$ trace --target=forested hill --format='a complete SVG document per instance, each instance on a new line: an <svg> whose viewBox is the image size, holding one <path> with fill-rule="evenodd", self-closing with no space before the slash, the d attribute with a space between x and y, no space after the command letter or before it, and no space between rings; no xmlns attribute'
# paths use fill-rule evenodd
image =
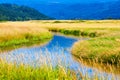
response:
<svg viewBox="0 0 120 80"><path fill-rule="evenodd" d="M32 8L24 6L20 6L13 4L0 4L0 21L17 21L32 20L44 20L51 19L49 17Z"/></svg>

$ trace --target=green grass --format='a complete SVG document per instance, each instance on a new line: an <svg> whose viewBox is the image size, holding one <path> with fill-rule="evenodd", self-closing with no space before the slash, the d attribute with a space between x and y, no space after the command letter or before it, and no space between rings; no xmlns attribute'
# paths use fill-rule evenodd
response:
<svg viewBox="0 0 120 80"><path fill-rule="evenodd" d="M22 65L10 64L4 62L0 62L1 63L0 66L0 80L76 80L76 74L72 74L70 70L65 71L65 68L60 66L57 66L53 68L53 67L48 66L34 67L28 65L20 64Z"/></svg>
<svg viewBox="0 0 120 80"><path fill-rule="evenodd" d="M73 29L60 29L54 28L50 28L49 31L62 33L63 34L68 35L72 35L82 37L88 37L92 38L100 36L106 33L104 32L99 32L96 30L90 30L84 29L86 30Z"/></svg>
<svg viewBox="0 0 120 80"><path fill-rule="evenodd" d="M80 59L80 58L85 59L87 59L93 61L105 63L120 65L120 36L118 35L120 35L118 32L117 34L109 35L103 36L105 37L100 37L84 41L80 41L75 44L72 49L72 54Z"/></svg>
<svg viewBox="0 0 120 80"><path fill-rule="evenodd" d="M72 21L68 20L70 21L66 20L56 20L52 22L55 23L77 23L86 22L86 20L70 20Z"/></svg>
<svg viewBox="0 0 120 80"><path fill-rule="evenodd" d="M116 26L120 22L113 21L113 23L108 21L103 22L99 21L83 21L79 20L81 21L72 21L68 22L62 21L47 22L50 24L44 23L34 22L34 24L33 24L30 22L23 22L23 24L18 22L12 23L11 22L4 24L0 24L1 33L4 33L1 35L0 33L0 51L9 48L15 48L18 46L29 45L39 43L43 43L43 42L52 38L52 34L51 33L47 31L48 32L41 30L37 30L40 28L45 28L53 32L58 32L67 35L73 35L81 37L89 37L90 39L91 40L80 41L75 44L72 49L72 53L77 59L81 60L81 57L84 61L89 60L97 63L101 62L102 63L108 64L106 63L112 64L116 64L114 65L120 66L120 38L119 34L120 28L118 28L118 25ZM48 66L34 67L27 65L21 64L21 65L5 63L4 61L0 61L0 80L45 80L77 80L75 72L68 69L66 72L66 69L64 67L58 66L54 67ZM84 78L83 75L81 79L86 80L90 80L90 78L86 75ZM98 80L98 76L96 76L92 78L95 80ZM43 34L41 35L40 31L43 31ZM8 33L9 32L10 33L6 34L6 29ZM84 22L84 25L81 23ZM116 34L111 34L111 33L115 33ZM18 29L15 28L19 27L18 28ZM96 26L98 25L99 27ZM2 27L5 26L4 28ZM114 28L115 25L116 27Z"/></svg>
<svg viewBox="0 0 120 80"><path fill-rule="evenodd" d="M4 51L4 50L17 48L21 46L26 46L24 45L29 46L33 44L40 43L38 44L42 43L41 44L51 39L52 38L52 34L47 32L48 33L34 35L32 34L25 34L22 38L18 39L14 39L14 38L10 40L6 40L1 42L0 45L0 51Z"/></svg>
<svg viewBox="0 0 120 80"><path fill-rule="evenodd" d="M49 58L47 57L46 56L48 56L48 55L45 56L46 59L43 59L37 61L39 64L36 64L36 67L34 63L32 64L27 64L29 65L25 64L21 63L22 64L11 63L6 62L4 59L0 59L0 80L103 80L103 79L107 80L108 78L107 74L106 76L101 75L100 76L98 72L94 73L96 74L92 76L88 76L88 73L86 73L83 75L80 69L80 72L79 69L77 74L73 69L72 71L69 67L68 69L69 66L65 64L66 65L62 65L62 63L57 63L58 65L53 67L53 65L51 63L47 64L46 63L47 60L45 60L48 59L49 61ZM84 66L82 71L84 72L84 70L87 71L84 68ZM114 78L115 78L113 74L111 77ZM58 57L59 57L59 55L55 55ZM41 60L42 60L44 61L41 62ZM41 66L39 66L40 63ZM23 55L22 57L24 57ZM16 61L17 63L17 60ZM41 64L42 63L42 66ZM82 70L82 67L81 68Z"/></svg>

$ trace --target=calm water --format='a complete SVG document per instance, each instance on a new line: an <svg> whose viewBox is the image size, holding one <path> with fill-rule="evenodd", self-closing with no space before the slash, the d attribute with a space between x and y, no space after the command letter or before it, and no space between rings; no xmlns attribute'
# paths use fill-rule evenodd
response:
<svg viewBox="0 0 120 80"><path fill-rule="evenodd" d="M8 52L10 53L1 54L0 57L5 59L9 62L15 62L19 64L20 63L28 64L36 66L39 66L46 63L46 64L55 66L58 65L58 64L74 70L77 72L81 72L83 75L88 74L88 76L92 76L96 75L97 72L98 74L98 76L104 76L101 80L102 80L106 79L104 77L108 77L108 80L111 80L112 78L112 74L108 73L102 72L94 68L87 67L81 64L74 60L70 52L72 45L79 39L66 37L63 36L55 35L51 41L47 44L43 46L38 46L27 48L21 48ZM114 78L116 80L120 80L120 79L119 75L115 75ZM80 39L83 40L85 39Z"/></svg>

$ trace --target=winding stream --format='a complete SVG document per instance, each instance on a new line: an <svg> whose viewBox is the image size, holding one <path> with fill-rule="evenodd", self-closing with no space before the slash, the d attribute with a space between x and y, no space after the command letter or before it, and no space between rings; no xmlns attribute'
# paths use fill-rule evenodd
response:
<svg viewBox="0 0 120 80"><path fill-rule="evenodd" d="M104 80L104 79L106 80L106 76L107 78L107 80L111 80L114 78L114 80L120 80L120 75L115 75L108 73L103 72L98 70L98 69L85 66L84 65L79 63L75 60L74 59L71 54L70 51L73 44L77 41L79 40L76 38L64 37L65 36L54 35L53 39L47 44L43 46L37 46L26 48L20 48L9 52L4 54L0 54L0 58L6 59L9 62L14 62L19 64L20 63L28 64L32 65L31 64L35 66L39 66L46 63L47 64L49 64L55 66L59 64L76 71L76 72L80 72L81 73L85 76L86 74L90 77L96 75L97 72L98 74L98 76L101 77L102 75L102 79L99 80ZM78 39L80 40L84 40L85 39Z"/></svg>

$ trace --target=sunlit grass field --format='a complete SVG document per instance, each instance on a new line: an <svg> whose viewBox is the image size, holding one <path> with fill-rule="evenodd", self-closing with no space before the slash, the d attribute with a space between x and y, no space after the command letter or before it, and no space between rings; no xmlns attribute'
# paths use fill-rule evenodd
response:
<svg viewBox="0 0 120 80"><path fill-rule="evenodd" d="M55 32L59 32L65 34L71 34L76 36L87 37L97 37L105 34L109 34L113 32L118 31L120 30L120 20L68 20L70 21L66 20L58 20L60 21L54 20L49 20L47 21L33 21L17 22L8 22L4 23L4 22L0 24L0 25L7 26L15 26L34 27L34 26L36 27L45 28L49 30L50 31Z"/></svg>
<svg viewBox="0 0 120 80"><path fill-rule="evenodd" d="M47 20L49 21L33 21L13 22L1 22L0 25L0 51L5 51L3 50L7 47L12 47L16 48L17 45L26 44L33 44L37 41L43 42L48 39L51 39L53 35L52 36L51 32L56 32L61 33L67 35L73 35L78 37L81 38L87 37L88 39L89 40L80 41L76 42L73 46L71 51L74 57L75 57L79 60L83 60L96 63L111 64L115 65L119 67L120 65L120 20L73 20L69 21L65 20L59 20L61 21L55 20L51 21ZM13 63L11 63L9 64L2 60L0 60L0 74L3 74L0 77L1 80L13 79L19 79L17 80L24 79L29 80L30 78L36 80L40 80L38 79L45 80L77 80L76 75L75 73L68 70L68 72L65 72L66 69L59 67L52 68L50 67L44 66L36 68L26 65L23 64L19 65L19 66ZM82 79L89 80L91 79L85 77L85 78ZM95 77L94 80L98 80L98 77Z"/></svg>
<svg viewBox="0 0 120 80"><path fill-rule="evenodd" d="M20 65L12 63L7 63L4 61L0 61L1 65L0 63L0 80L77 80L76 75L76 74L68 69L68 71L65 71L67 70L63 67L59 65L53 68L52 66L44 65L40 67L34 67L29 65L19 64Z"/></svg>
<svg viewBox="0 0 120 80"><path fill-rule="evenodd" d="M116 70L115 68L115 70L114 69L111 65L103 66L101 70L100 64L97 68L99 70L103 72L104 73L102 73L98 71L97 73L97 71L93 73L89 74L86 70L84 66L82 66L78 68L76 66L77 72L75 69L75 71L68 66L70 65L65 64L65 60L67 59L63 58L65 59L62 58L61 60L61 57L65 57L66 56L64 54L60 54L60 55L56 53L56 57L58 57L58 60L56 65L53 65L53 63L56 62L55 59L54 62L52 62L51 61L52 57L50 57L51 53L50 55L48 51L47 50L45 54L38 53L37 54L41 54L42 55L38 55L34 56L37 58L39 57L39 59L37 59L37 62L32 60L32 59L29 60L27 65L23 60L23 63L19 63L19 59L16 58L27 57L26 55L24 55L25 53L17 55L16 56L15 62L14 60L14 62L3 60L5 59L0 59L0 75L1 73L0 78L0 80L17 80L15 79L19 80L23 79L24 80L30 80L28 79L33 80L108 80L106 79L110 78L114 80L116 77L115 75L120 74L116 72L115 73L114 75L114 71L117 71ZM106 72L110 75L105 75L104 72ZM33 56L28 54L28 58L29 56L30 58ZM84 61L80 64L85 64ZM88 67L86 66L90 67L90 66L86 64L85 66ZM97 63L92 63L92 65L94 65ZM30 64L29 65L29 61L32 61ZM34 53L32 54L36 54L36 53ZM109 69L106 68L108 67ZM12 57L11 58L12 60ZM84 70L81 70L82 69ZM102 71L103 70L105 71ZM109 71L106 71L107 70Z"/></svg>
<svg viewBox="0 0 120 80"><path fill-rule="evenodd" d="M75 44L72 50L72 53L77 56L80 57L84 57L92 59L95 58L99 58L95 56L99 56L100 60L104 57L104 61L102 62L115 63L119 64L119 53L120 55L119 49L120 45L119 43L120 39L119 35L120 27L120 20L57 20L35 21L35 20L33 21L15 22L4 22L0 23L0 43L1 41L0 47L4 47L9 46L13 44L28 43L32 42L32 40L38 40L44 38L51 38L50 30L52 32L58 32L67 35L72 35L80 37L88 37L90 40L79 42ZM116 57L117 59L117 60L115 59ZM109 57L108 55L109 53ZM107 60L106 58L107 56ZM94 38L96 39L93 39Z"/></svg>
<svg viewBox="0 0 120 80"><path fill-rule="evenodd" d="M40 43L42 42L46 42L44 41L52 38L52 35L48 30L41 28L35 26L31 27L29 25L25 26L21 26L21 24L19 24L13 25L15 24L9 25L9 23L5 23L5 25L1 23L0 24L0 51L1 51L9 47L9 48L11 47L16 48L16 46L23 45L23 46L26 45L34 44L38 42Z"/></svg>
<svg viewBox="0 0 120 80"><path fill-rule="evenodd" d="M114 34L113 34L102 37L94 38L96 39L91 39L89 40L76 42L72 49L72 51L73 55L79 58L88 59L98 62L106 63L115 64L120 66L120 34L119 32Z"/></svg>

